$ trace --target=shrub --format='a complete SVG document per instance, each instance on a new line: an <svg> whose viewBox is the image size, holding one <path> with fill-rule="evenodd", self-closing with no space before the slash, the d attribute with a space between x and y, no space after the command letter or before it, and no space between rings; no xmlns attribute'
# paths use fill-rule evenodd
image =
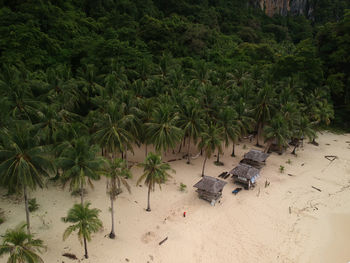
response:
<svg viewBox="0 0 350 263"><path fill-rule="evenodd" d="M187 185L182 183L180 183L179 189L182 193L183 192L187 189Z"/></svg>
<svg viewBox="0 0 350 263"><path fill-rule="evenodd" d="M30 212L33 212L39 209L39 205L36 200L36 198L31 198L33 199L29 199L28 204L29 204L28 208Z"/></svg>
<svg viewBox="0 0 350 263"><path fill-rule="evenodd" d="M283 173L285 169L285 167L281 165L280 165L279 169L280 173Z"/></svg>

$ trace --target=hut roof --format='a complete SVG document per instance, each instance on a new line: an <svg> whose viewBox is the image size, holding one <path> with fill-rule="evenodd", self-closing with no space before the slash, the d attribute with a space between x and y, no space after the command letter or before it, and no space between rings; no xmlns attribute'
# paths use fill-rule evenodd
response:
<svg viewBox="0 0 350 263"><path fill-rule="evenodd" d="M213 177L207 176L203 176L203 178L193 186L193 187L212 193L219 193L223 188L226 184L228 182L223 181Z"/></svg>
<svg viewBox="0 0 350 263"><path fill-rule="evenodd" d="M246 159L249 159L258 162L264 162L267 158L270 155L268 154L258 150L252 149L249 152L244 155L245 160Z"/></svg>
<svg viewBox="0 0 350 263"><path fill-rule="evenodd" d="M241 163L239 165L230 171L230 175L231 173L232 175L246 178L249 180L254 177L260 174L258 169L247 164Z"/></svg>

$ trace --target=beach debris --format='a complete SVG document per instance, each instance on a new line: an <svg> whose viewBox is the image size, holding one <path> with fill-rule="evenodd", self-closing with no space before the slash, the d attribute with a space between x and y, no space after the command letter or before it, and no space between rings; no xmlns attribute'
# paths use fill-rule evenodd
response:
<svg viewBox="0 0 350 263"><path fill-rule="evenodd" d="M235 189L231 192L236 195L238 193L243 189L240 187L239 187Z"/></svg>
<svg viewBox="0 0 350 263"><path fill-rule="evenodd" d="M295 175L288 173L288 176L295 176Z"/></svg>
<svg viewBox="0 0 350 263"><path fill-rule="evenodd" d="M161 245L168 240L168 237L164 238L161 242L160 240L159 245Z"/></svg>
<svg viewBox="0 0 350 263"><path fill-rule="evenodd" d="M77 260L78 259L75 254L69 253L65 253L61 255L68 258L69 258L73 260Z"/></svg>
<svg viewBox="0 0 350 263"><path fill-rule="evenodd" d="M328 160L332 162L339 157L332 155L325 155L324 157Z"/></svg>
<svg viewBox="0 0 350 263"><path fill-rule="evenodd" d="M222 172L218 177L224 178L228 173L229 172Z"/></svg>
<svg viewBox="0 0 350 263"><path fill-rule="evenodd" d="M314 186L312 186L312 188L320 192L322 192L322 190Z"/></svg>
<svg viewBox="0 0 350 263"><path fill-rule="evenodd" d="M301 166L304 166L305 164L306 163L302 163Z"/></svg>
<svg viewBox="0 0 350 263"><path fill-rule="evenodd" d="M181 158L179 159L171 159L166 162L172 162L180 160L183 160Z"/></svg>
<svg viewBox="0 0 350 263"><path fill-rule="evenodd" d="M265 188L267 188L270 184L270 183L267 179L265 182Z"/></svg>
<svg viewBox="0 0 350 263"><path fill-rule="evenodd" d="M186 217L186 211L183 212L183 217Z"/></svg>
<svg viewBox="0 0 350 263"><path fill-rule="evenodd" d="M131 261L127 258L125 258L125 261L127 262Z"/></svg>

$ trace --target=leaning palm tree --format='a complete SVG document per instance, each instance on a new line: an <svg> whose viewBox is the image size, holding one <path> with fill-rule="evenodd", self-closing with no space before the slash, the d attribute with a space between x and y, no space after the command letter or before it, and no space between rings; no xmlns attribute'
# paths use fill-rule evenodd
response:
<svg viewBox="0 0 350 263"><path fill-rule="evenodd" d="M168 171L171 170L169 171L175 172L175 170L171 169L170 165L167 163L163 163L161 159L161 156L150 152L147 156L144 163L140 163L138 166L143 168L144 172L138 180L137 185L142 181L148 186L148 198L147 207L146 211L150 212L151 211L150 204L150 192L155 190L155 185L158 184L161 190L161 184L165 182L170 175L169 175Z"/></svg>
<svg viewBox="0 0 350 263"><path fill-rule="evenodd" d="M9 130L5 129L1 130L0 138L2 146L0 149L0 185L6 186L10 192L22 192L24 196L26 216L27 228L28 234L30 234L30 221L28 203L28 189L35 190L37 187L44 188L44 177L48 177L51 173L53 174L55 169L52 161L44 146L40 146L40 139L36 130L31 124L25 122L16 124L14 128Z"/></svg>
<svg viewBox="0 0 350 263"><path fill-rule="evenodd" d="M37 253L37 252L41 253L46 248L43 244L43 241L39 239L34 239L33 235L25 233L24 229L26 225L25 224L21 224L14 229L10 229L6 231L5 235L3 237L3 242L0 246L0 257L6 254L10 254L9 259L8 257L7 263L42 263L44 262L41 257Z"/></svg>
<svg viewBox="0 0 350 263"><path fill-rule="evenodd" d="M108 167L106 171L106 175L109 180L107 184L108 192L110 198L111 204L111 214L112 224L111 231L109 235L110 238L113 239L115 238L114 223L114 202L116 198L122 191L122 184L127 189L130 194L131 192L130 187L126 179L131 177L131 175L130 171L127 167L125 160L118 158L113 159L115 160L109 160L108 163L109 163Z"/></svg>
<svg viewBox="0 0 350 263"><path fill-rule="evenodd" d="M65 231L63 235L63 240L65 240L69 237L72 232L78 231L78 238L81 243L84 242L85 258L88 258L87 241L91 241L91 234L99 231L102 227L102 223L98 216L100 210L96 209L91 209L88 207L92 204L88 202L84 204L75 204L68 212L67 217L62 218L63 222L68 223L74 223L68 227Z"/></svg>
<svg viewBox="0 0 350 263"><path fill-rule="evenodd" d="M93 187L92 180L99 180L102 173L103 166L105 162L105 158L96 156L96 155L99 150L96 146L90 144L89 139L85 137L81 137L74 140L70 143L66 143L66 148L62 151L61 155L57 160L57 165L62 171L61 178L64 186L69 182L71 191L80 191L81 201L82 206L84 202L84 187L87 181L90 186Z"/></svg>
<svg viewBox="0 0 350 263"><path fill-rule="evenodd" d="M210 158L213 152L214 152L217 148L219 153L222 153L222 144L224 129L223 127L218 127L218 126L211 123L207 128L206 131L201 133L201 140L199 144L199 149L204 150L205 156L205 158L203 164L202 172L202 176L204 176L205 165L208 158Z"/></svg>

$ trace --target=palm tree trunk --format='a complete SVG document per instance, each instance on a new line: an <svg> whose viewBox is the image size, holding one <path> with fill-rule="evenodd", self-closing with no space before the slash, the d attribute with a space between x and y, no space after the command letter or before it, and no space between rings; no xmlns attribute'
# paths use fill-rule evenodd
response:
<svg viewBox="0 0 350 263"><path fill-rule="evenodd" d="M146 211L150 212L151 211L150 204L150 196L151 188L149 185L148 190L148 198L147 207Z"/></svg>
<svg viewBox="0 0 350 263"><path fill-rule="evenodd" d="M204 161L202 171L202 178L204 176L204 172L205 166L207 160L207 156L206 154Z"/></svg>
<svg viewBox="0 0 350 263"><path fill-rule="evenodd" d="M29 209L28 202L27 189L25 185L23 188L24 197L25 205L26 219L27 227L27 231L28 235L32 234L30 232L30 222Z"/></svg>
<svg viewBox="0 0 350 263"><path fill-rule="evenodd" d="M295 144L294 148L292 152L293 155L297 154L296 153L296 149L298 145L299 144Z"/></svg>
<svg viewBox="0 0 350 263"><path fill-rule="evenodd" d="M257 133L257 141L256 146L260 147L261 145L259 143L259 139L261 131L262 126L261 128L262 125L260 121L259 123Z"/></svg>
<svg viewBox="0 0 350 263"><path fill-rule="evenodd" d="M111 227L111 231L109 235L110 238L113 239L115 238L114 223L114 199L112 194L110 194L111 206L111 218L112 222Z"/></svg>
<svg viewBox="0 0 350 263"><path fill-rule="evenodd" d="M264 151L265 153L269 153L268 152L271 146L272 142L271 140L269 141L268 142Z"/></svg>
<svg viewBox="0 0 350 263"><path fill-rule="evenodd" d="M190 153L189 155L190 149L191 139L189 136L189 139L187 151L187 164L190 164Z"/></svg>
<svg viewBox="0 0 350 263"><path fill-rule="evenodd" d="M233 141L232 154L231 152L231 157L235 157L235 145Z"/></svg>
<svg viewBox="0 0 350 263"><path fill-rule="evenodd" d="M220 153L218 149L217 159L216 163L219 164L220 162Z"/></svg>
<svg viewBox="0 0 350 263"><path fill-rule="evenodd" d="M180 153L182 148L182 142L180 142L180 144L179 148L178 153Z"/></svg>
<svg viewBox="0 0 350 263"><path fill-rule="evenodd" d="M84 193L83 182L81 179L80 186L80 191L81 201L81 205L83 205L84 201L84 196L83 198Z"/></svg>
<svg viewBox="0 0 350 263"><path fill-rule="evenodd" d="M149 145L145 144L145 155L147 158L148 152L148 147L147 146Z"/></svg>
<svg viewBox="0 0 350 263"><path fill-rule="evenodd" d="M128 160L127 149L125 146L125 156L126 166L128 169Z"/></svg>
<svg viewBox="0 0 350 263"><path fill-rule="evenodd" d="M84 255L87 260L88 256L87 244L85 236L84 239L83 237L84 243L85 255Z"/></svg>

